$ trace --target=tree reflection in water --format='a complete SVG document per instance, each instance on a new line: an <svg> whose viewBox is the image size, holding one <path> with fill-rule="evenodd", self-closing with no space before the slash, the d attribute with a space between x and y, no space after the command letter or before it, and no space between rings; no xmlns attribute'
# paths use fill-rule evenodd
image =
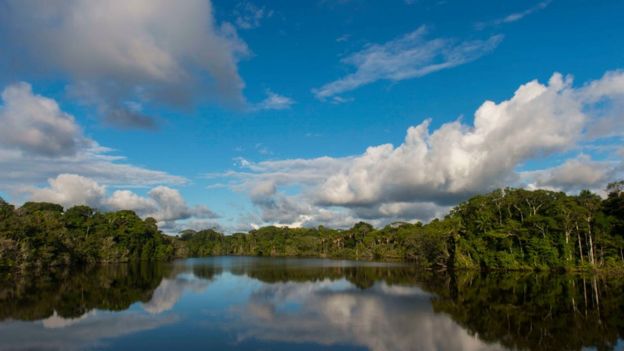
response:
<svg viewBox="0 0 624 351"><path fill-rule="evenodd" d="M44 275L26 275L4 272L0 277L0 349L55 348L59 349L88 348L103 339L115 340L121 336L160 329L174 340L178 329L162 329L172 325L201 325L210 335L196 334L189 348L205 348L216 342L216 334L230 349L243 348L259 343L265 346L286 343L318 345L335 348L355 346L376 350L484 350L507 349L540 350L580 350L586 347L607 350L619 348L624 330L624 281L613 276L516 273L477 273L469 272L445 273L423 272L408 266L320 260L234 258L187 259L170 265L148 264L102 266L81 270L56 270ZM237 300L225 293L227 286L245 287L243 300ZM223 307L210 313L210 302L218 297ZM120 348L113 342L100 347ZM193 308L179 308L182 300ZM164 342L162 348L171 346Z"/></svg>

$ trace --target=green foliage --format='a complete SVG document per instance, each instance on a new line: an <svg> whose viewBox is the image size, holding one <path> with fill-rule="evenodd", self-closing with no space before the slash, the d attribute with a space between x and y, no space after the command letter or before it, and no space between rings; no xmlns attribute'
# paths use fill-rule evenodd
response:
<svg viewBox="0 0 624 351"><path fill-rule="evenodd" d="M593 269L602 267L624 265L624 258L621 253L624 246L616 226L622 219L622 214L613 211L619 195L611 193L606 201L588 191L583 191L577 196L569 196L563 193L542 190L530 191L519 189L505 189L472 198L456 207L449 216L461 222L458 243L455 252L457 266L461 268L504 269L518 270L531 269L541 270L585 268Z"/></svg>
<svg viewBox="0 0 624 351"><path fill-rule="evenodd" d="M610 268L624 266L624 235L621 229L624 219L624 195L619 187L605 200L585 190L577 196L569 196L563 193L543 190L532 191L508 188L477 196L455 207L446 218L426 224L394 223L378 230L369 224L361 222L346 230L335 230L324 227L313 228L263 227L245 234L239 233L229 236L212 231L183 231L180 236L192 256L227 255L325 257L351 259L412 261L423 267L433 269L530 270L561 270Z"/></svg>
<svg viewBox="0 0 624 351"><path fill-rule="evenodd" d="M546 190L502 189L487 194L476 196L457 206L442 220L437 219L427 224L398 222L379 229L361 221L348 230L336 230L320 226L316 228L263 227L249 232L226 235L211 229L198 231L186 230L175 238L161 234L153 218L143 220L131 211L100 213L86 206L78 206L65 210L56 204L28 202L18 209L0 199L0 266L36 266L102 262L122 262L142 260L168 260L175 257L228 255L321 257L366 260L409 261L430 269L533 270L610 269L624 266L624 182L610 184L607 200L585 190L576 196Z"/></svg>
<svg viewBox="0 0 624 351"><path fill-rule="evenodd" d="M64 211L60 205L46 203L28 202L18 209L0 200L0 266L19 267L24 268L31 267L40 268L54 266L89 263L122 262L145 260L171 260L176 254L174 239L162 234L158 229L155 220L151 218L143 220L131 211L122 211L106 213L100 213L86 206L75 206Z"/></svg>

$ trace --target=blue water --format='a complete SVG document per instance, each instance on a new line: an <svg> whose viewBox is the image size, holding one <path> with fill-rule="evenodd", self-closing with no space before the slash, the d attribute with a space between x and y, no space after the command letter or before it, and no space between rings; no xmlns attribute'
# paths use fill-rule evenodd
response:
<svg viewBox="0 0 624 351"><path fill-rule="evenodd" d="M121 298L139 278L123 284L119 274L103 273L85 275L85 279L98 279L97 291L88 291L83 283L66 285L44 285L52 292L37 296L35 289L27 294L13 293L20 298L17 307L7 300L4 308L11 306L14 315L0 322L0 350L81 350L85 349L108 350L421 350L504 350L503 338L483 341L476 331L479 327L462 326L446 313L435 312L432 302L437 299L436 294L423 288L412 268L406 265L308 259L288 259L220 257L178 261L155 277L155 290L147 285L138 300L115 310L87 307L91 304L109 306L107 299ZM33 312L23 312L22 307L34 310L47 309L47 318L28 318ZM77 313L59 312L60 306L75 306L85 310ZM104 295L93 302L82 301L95 292ZM114 289L116 297L108 296L105 289ZM436 282L435 273L428 273L427 278ZM35 299L59 299L50 303ZM539 349L539 343L529 347ZM147 275L143 272L126 274ZM441 279L443 287L448 280Z"/></svg>

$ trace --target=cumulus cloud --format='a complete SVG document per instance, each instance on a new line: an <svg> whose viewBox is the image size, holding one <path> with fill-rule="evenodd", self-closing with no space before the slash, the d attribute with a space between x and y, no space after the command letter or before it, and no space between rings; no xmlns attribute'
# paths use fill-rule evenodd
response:
<svg viewBox="0 0 624 351"><path fill-rule="evenodd" d="M21 82L6 87L1 93L2 103L0 107L0 146L12 149L19 149L32 155L53 156L70 156L75 154L78 148L93 145L92 141L84 137L80 128L75 122L73 117L63 112L54 100L34 94L31 87L28 83Z"/></svg>
<svg viewBox="0 0 624 351"><path fill-rule="evenodd" d="M81 129L72 116L62 111L54 100L35 94L27 83L16 83L4 89L0 109L0 123L4 126L0 130L0 167L3 171L0 175L0 189L20 198L25 195L32 200L58 203L66 207L82 204L105 210L130 209L145 217L154 217L162 227L170 227L180 220L214 219L217 215L205 206L189 206L178 191L161 184L185 184L185 178L124 163L122 157L109 155L110 149L100 146L94 141L84 136ZM144 197L128 190L118 190L107 196L107 186L123 187L134 186L155 186ZM47 181L48 187L32 186Z"/></svg>
<svg viewBox="0 0 624 351"><path fill-rule="evenodd" d="M47 180L50 186L46 188L35 188L31 190L31 199L35 201L43 201L57 203L67 207L75 205L86 205L94 207L100 206L103 198L105 196L106 188L95 181L88 178L73 174L60 174L57 178Z"/></svg>
<svg viewBox="0 0 624 351"><path fill-rule="evenodd" d="M624 132L620 124L610 124L610 132L589 134L592 126L619 113L616 108L623 100L624 87L621 83L623 72L609 72L599 79L576 89L571 78L555 73L545 85L535 80L520 86L510 99L499 102L486 101L475 111L473 124L465 124L458 120L446 123L431 132L429 120L409 128L403 142L396 147L390 144L369 147L362 155L339 158L298 159L257 162L241 162L241 171L227 173L236 181L234 189L248 192L259 213L259 218L265 221L309 225L316 222L319 216L369 220L380 225L390 220L415 219L426 220L445 213L450 206L472 195L508 185L543 187L571 190L583 187L599 188L609 181L624 175L621 159L613 153L610 159L595 161L586 156L569 157L598 141L608 143L607 136ZM568 155L568 160L558 167L539 171L523 172L519 170L525 162L559 154ZM283 189L300 188L296 195Z"/></svg>
<svg viewBox="0 0 624 351"><path fill-rule="evenodd" d="M433 132L429 131L429 120L409 129L402 144L395 148L390 144L370 147L340 172L330 177L319 186L319 201L324 204L345 205L365 205L388 201L409 201L415 198L444 204L489 188L503 185L513 179L513 169L525 160L570 148L579 139L586 120L582 107L570 85L571 81L555 73L547 86L533 81L520 87L511 99L497 104L491 101L484 102L476 112L473 126L467 126L458 121L445 124Z"/></svg>
<svg viewBox="0 0 624 351"><path fill-rule="evenodd" d="M0 170L0 190L13 194L19 193L23 188L42 183L63 173L79 174L106 185L133 186L141 186L159 184L182 184L186 182L185 178L169 174L165 172L138 167L124 162L124 157L112 155L112 149L101 146L95 141L85 136L73 116L61 110L56 101L33 93L30 85L26 83L15 83L3 89L0 110ZM62 176L51 187L51 191L63 193L65 181L76 181ZM54 198L61 202L71 200L72 194L54 197L48 193L48 198ZM84 183L84 189L89 188L89 184Z"/></svg>
<svg viewBox="0 0 624 351"><path fill-rule="evenodd" d="M351 54L340 60L344 64L355 67L355 72L313 90L314 95L320 99L325 99L356 89L361 86L381 80L398 81L419 77L438 71L450 68L473 61L494 50L503 39L502 35L496 35L484 40L460 41L454 39L444 38L426 39L427 29L424 25L417 30L382 44L370 44L360 51Z"/></svg>
<svg viewBox="0 0 624 351"><path fill-rule="evenodd" d="M30 188L26 190L32 200L59 203L66 208L76 205L85 205L104 210L133 210L142 218L151 217L157 220L160 227L164 230L175 228L176 221L192 219L214 219L219 216L204 205L189 206L178 190L164 186L159 186L152 188L145 197L128 190L116 190L108 197L106 193L106 187L89 178L74 174L61 174L57 177L48 180L49 186L42 188Z"/></svg>
<svg viewBox="0 0 624 351"><path fill-rule="evenodd" d="M228 105L239 106L246 104L242 92L244 84L238 72L237 64L240 58L247 56L249 51L245 43L239 39L233 24L216 22L210 0L193 0L178 2L163 0L98 1L82 0L63 0L52 3L33 0L5 1L0 17L1 48L16 62L23 62L20 68L29 73L60 76L70 81L69 91L97 109L108 122L124 127L153 127L155 121L140 110L143 102L163 103L172 106L189 106L198 100L208 97Z"/></svg>
<svg viewBox="0 0 624 351"><path fill-rule="evenodd" d="M111 198L106 200L106 204L116 209L131 209L146 217L152 217L156 219L160 222L169 222L193 217L198 218L214 218L219 217L204 205L192 206L188 205L178 190L163 186L157 186L149 191L146 197L142 197L128 191L117 191L112 194Z"/></svg>

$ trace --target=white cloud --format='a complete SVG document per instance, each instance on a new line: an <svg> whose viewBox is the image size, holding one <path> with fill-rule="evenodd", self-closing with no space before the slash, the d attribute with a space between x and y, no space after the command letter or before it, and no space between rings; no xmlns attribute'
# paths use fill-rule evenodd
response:
<svg viewBox="0 0 624 351"><path fill-rule="evenodd" d="M340 60L344 64L354 66L357 71L312 91L318 99L326 99L339 94L356 89L361 86L380 80L399 81L418 77L473 61L495 49L504 37L500 35L493 36L486 40L460 41L444 38L426 39L427 29L424 25L416 30L383 44L371 44L360 51L351 54Z"/></svg>
<svg viewBox="0 0 624 351"><path fill-rule="evenodd" d="M32 200L59 203L66 208L76 205L85 205L104 210L130 210L134 211L143 218L152 217L158 221L161 228L176 228L175 222L181 220L216 219L217 215L204 205L192 206L188 205L178 190L163 186L157 186L151 189L145 197L128 190L116 190L110 196L106 196L106 187L91 179L74 174L60 174L57 178L47 180L50 187L40 188L30 188L26 190Z"/></svg>
<svg viewBox="0 0 624 351"><path fill-rule="evenodd" d="M239 2L234 10L234 16L236 16L235 23L238 28L243 29L252 29L256 28L260 26L262 20L269 18L273 16L273 10L268 10L265 6L259 7L252 3L248 1Z"/></svg>
<svg viewBox="0 0 624 351"><path fill-rule="evenodd" d="M84 137L80 128L75 122L73 117L63 112L54 100L39 95L33 94L31 86L27 83L21 82L6 87L2 92L2 105L0 105L0 145L12 149L20 149L33 155L54 156L61 156L74 155L79 147L90 146L93 142Z"/></svg>
<svg viewBox="0 0 624 351"><path fill-rule="evenodd" d="M567 160L562 164L549 169L542 170L534 172L525 172L521 175L530 181L529 188L545 188L570 192L577 192L584 189L589 189L600 192L606 187L603 186L611 180L619 179L624 173L622 162L612 161L595 161L588 155L581 154L576 158Z"/></svg>
<svg viewBox="0 0 624 351"><path fill-rule="evenodd" d="M0 160L0 189L14 195L24 188L40 183L64 173L79 174L106 185L137 186L160 184L181 184L186 182L185 178L124 163L124 157L111 155L111 149L101 146L95 141L84 136L81 129L72 116L62 111L54 100L35 94L27 83L16 83L5 88L2 93L2 105L0 105ZM63 178L55 186L62 187Z"/></svg>
<svg viewBox="0 0 624 351"><path fill-rule="evenodd" d="M352 102L355 99L351 98L348 98L340 96L332 96L330 102L334 104L340 104Z"/></svg>
<svg viewBox="0 0 624 351"><path fill-rule="evenodd" d="M242 91L244 84L238 73L237 61L249 54L246 44L238 38L235 28L229 23L215 23L213 6L209 0L192 0L177 2L162 0L97 1L89 0L63 0L52 3L33 0L5 1L0 17L1 46L5 55L14 56L14 62L22 62L23 66L16 66L30 74L37 73L64 77L70 81L70 92L97 108L107 121L123 127L152 127L154 120L135 108L145 101L185 107L199 99L211 98L230 105L245 105Z"/></svg>
<svg viewBox="0 0 624 351"><path fill-rule="evenodd" d="M107 207L116 210L131 210L136 212L141 215L154 212L158 210L158 203L152 198L141 196L129 190L118 190L113 192L109 198L102 198L101 203Z"/></svg>
<svg viewBox="0 0 624 351"><path fill-rule="evenodd" d="M582 111L582 104L577 100L569 81L556 74L546 86L534 81L520 87L511 99L497 104L488 100L475 112L474 126L467 126L457 121L445 124L433 132L429 132L429 120L408 129L404 142L396 148L389 144L371 147L340 172L331 176L320 185L318 198L321 203L337 205L366 205L389 201L410 201L415 198L443 203L507 183L512 180L514 168L523 161L539 156L569 149L580 137L586 118Z"/></svg>
<svg viewBox="0 0 624 351"><path fill-rule="evenodd" d="M600 79L578 88L572 87L572 78L554 74L547 84L531 81L519 87L511 98L500 102L486 101L476 111L471 126L458 121L446 123L431 132L428 121L409 128L402 144L395 146L388 144L370 147L361 155L339 158L329 157L258 162L241 161L242 171L225 174L237 181L233 189L248 192L259 213L257 218L265 222L304 225L319 223L319 217L332 222L332 218L366 219L375 224L382 224L392 220L425 220L445 213L450 206L472 195L508 185L545 187L570 190L582 187L599 188L609 181L624 175L621 159L598 161L574 154L592 146L595 140L607 144L606 134L589 135L590 126L614 114L613 109L624 100L623 72L610 72ZM554 155L567 155L568 161L556 168L530 172L518 170L527 162ZM622 124L610 124L610 134L624 133ZM298 186L299 192L284 191Z"/></svg>
<svg viewBox="0 0 624 351"><path fill-rule="evenodd" d="M101 205L101 201L105 194L106 188L93 180L88 178L73 174L61 174L56 178L48 180L49 188L35 188L31 190L31 199L35 201L44 201L56 203L68 207L75 205L86 205L96 207Z"/></svg>
<svg viewBox="0 0 624 351"><path fill-rule="evenodd" d="M553 1L551 0L547 0L538 3L532 7L528 8L525 10L518 12L512 13L504 17L496 19L492 21L488 22L479 22L475 25L477 29L482 29L489 26L493 26L515 22L520 20L527 16L544 9Z"/></svg>
<svg viewBox="0 0 624 351"><path fill-rule="evenodd" d="M32 200L58 203L66 207L83 204L100 209L127 209L134 210L143 217L151 216L158 220L163 227L172 226L177 220L194 219L213 219L217 216L205 206L189 206L178 191L160 184L182 184L186 182L185 178L122 163L123 158L109 155L110 150L85 137L72 116L62 111L54 100L34 94L27 83L17 83L6 88L2 94L3 103L0 108L0 121L3 127L0 131L0 174L0 189L19 199L25 195ZM108 198L106 194L106 185L119 187L159 185L150 190L146 197L127 190L117 190ZM32 186L47 181L49 186L40 188Z"/></svg>
<svg viewBox="0 0 624 351"><path fill-rule="evenodd" d="M55 158L33 156L17 151L0 149L0 167L3 171L0 175L0 189L14 195L22 188L41 183L60 174L69 173L78 174L95 180L102 184L108 185L140 187L162 184L187 184L187 179L183 177L174 175L161 171L148 169L125 163L123 157L109 155L110 149L98 147L79 150L75 156Z"/></svg>
<svg viewBox="0 0 624 351"><path fill-rule="evenodd" d="M587 134L591 138L597 138L615 136L624 136L624 72L620 70L608 72L599 80L589 83L583 90L583 94L590 102L599 104L598 108L594 113L599 114L600 118L596 119L588 128ZM610 107L606 109L600 107L600 103L609 103Z"/></svg>
<svg viewBox="0 0 624 351"><path fill-rule="evenodd" d="M125 209L129 209L134 211L142 217L153 217L159 222L159 226L163 228L169 228L173 226L175 221L190 219L213 219L219 217L204 205L193 206L188 205L178 190L163 186L157 186L149 191L147 196L141 196L126 190L119 190L114 192L111 197L103 200L103 202L108 208L118 210Z"/></svg>
<svg viewBox="0 0 624 351"><path fill-rule="evenodd" d="M269 90L267 92L267 97L262 101L254 106L252 110L282 110L289 109L295 102L293 99L273 92Z"/></svg>
<svg viewBox="0 0 624 351"><path fill-rule="evenodd" d="M592 81L583 88L583 95L590 101L599 101L607 97L615 97L624 98L624 71L620 70L610 71L605 73L603 77L599 80Z"/></svg>

